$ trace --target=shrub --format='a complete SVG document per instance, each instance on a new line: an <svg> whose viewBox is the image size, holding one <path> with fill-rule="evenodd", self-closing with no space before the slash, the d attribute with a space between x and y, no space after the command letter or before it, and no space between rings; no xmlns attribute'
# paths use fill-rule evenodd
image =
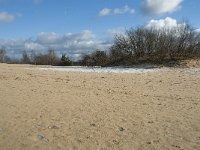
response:
<svg viewBox="0 0 200 150"><path fill-rule="evenodd" d="M61 57L61 65L65 66L69 66L72 65L72 61L68 58L70 57L67 57L64 53Z"/></svg>
<svg viewBox="0 0 200 150"><path fill-rule="evenodd" d="M108 61L108 57L105 51L97 50L95 51L91 54L87 54L82 56L81 64L83 65L90 66L102 66L106 65L107 61Z"/></svg>
<svg viewBox="0 0 200 150"><path fill-rule="evenodd" d="M139 27L141 28L127 30L125 35L116 35L113 46L110 49L110 64L113 65L126 63L124 64L132 64L140 62L162 63L173 60L177 61L189 58L200 57L200 33L196 33L194 29L193 29L187 24L182 25L182 26L170 29L163 29L157 30L152 28L150 29L143 27Z"/></svg>
<svg viewBox="0 0 200 150"><path fill-rule="evenodd" d="M59 58L56 54L54 50L50 49L47 53L48 54L36 54L33 52L32 51L31 58L31 63L37 65L60 65L61 63L60 59Z"/></svg>

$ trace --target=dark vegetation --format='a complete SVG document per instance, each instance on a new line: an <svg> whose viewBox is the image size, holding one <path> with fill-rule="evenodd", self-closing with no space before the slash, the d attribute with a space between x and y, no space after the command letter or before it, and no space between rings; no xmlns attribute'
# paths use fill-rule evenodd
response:
<svg viewBox="0 0 200 150"><path fill-rule="evenodd" d="M0 63L18 64L26 64L43 65L61 66L68 66L72 65L72 62L64 53L60 59L56 54L54 50L50 49L47 53L43 54L42 53L36 54L32 51L31 53L26 52L28 51L23 51L22 58L20 59L12 59L6 56L6 51L3 49L1 49L0 52Z"/></svg>
<svg viewBox="0 0 200 150"><path fill-rule="evenodd" d="M186 26L179 28L168 30L161 30L149 29L139 28L135 30L131 29L132 30L127 31L126 36L128 37L121 36L117 36L115 42L115 43L111 49L112 54L117 55L113 58L117 59L121 59L125 58L131 63L149 62L152 63L162 63L172 61L177 61L185 59L193 58L198 57L200 56L200 35L195 32L190 26L186 25ZM121 49L121 55L123 55L123 58L119 58L121 57L116 53L119 52L120 47Z"/></svg>
<svg viewBox="0 0 200 150"><path fill-rule="evenodd" d="M185 24L177 28L157 30L152 28L153 29L148 29L144 27L140 27L136 29L131 29L126 31L125 35L116 35L114 38L114 44L110 47L108 51L97 50L90 54L86 54L82 56L80 61L74 63L67 55L63 54L60 59L56 54L54 50L50 50L45 54L38 54L36 55L33 51L30 55L25 51L23 52L22 59L18 61L10 59L6 55L6 51L3 49L0 50L0 62L13 63L35 64L38 65L55 65L68 66L72 65L95 66L114 66L123 65L127 66L137 64L147 63L154 64L167 64L171 62L177 63L183 60L188 59L200 59L200 33L197 33L192 27L187 24Z"/></svg>

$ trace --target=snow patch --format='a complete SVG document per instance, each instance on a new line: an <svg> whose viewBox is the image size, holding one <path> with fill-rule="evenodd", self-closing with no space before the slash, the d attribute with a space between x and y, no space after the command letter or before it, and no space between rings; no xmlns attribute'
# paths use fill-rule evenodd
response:
<svg viewBox="0 0 200 150"><path fill-rule="evenodd" d="M141 73L154 72L160 70L159 68L133 68L117 67L89 67L75 66L71 67L72 66L68 67L44 67L36 68L37 70L44 71L48 71L65 72L78 72L95 73Z"/></svg>

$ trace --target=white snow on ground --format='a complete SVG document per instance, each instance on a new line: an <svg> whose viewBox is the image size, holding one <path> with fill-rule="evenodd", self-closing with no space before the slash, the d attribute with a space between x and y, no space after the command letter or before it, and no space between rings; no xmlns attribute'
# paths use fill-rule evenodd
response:
<svg viewBox="0 0 200 150"><path fill-rule="evenodd" d="M117 67L90 67L74 66L70 67L72 66L68 67L44 67L36 68L37 70L44 71L51 71L68 72L78 72L95 73L139 73L154 72L160 70L159 68L150 68L146 69L142 68L133 68Z"/></svg>
<svg viewBox="0 0 200 150"><path fill-rule="evenodd" d="M186 69L185 72L186 73L192 75L200 75L200 68L188 68L190 69Z"/></svg>

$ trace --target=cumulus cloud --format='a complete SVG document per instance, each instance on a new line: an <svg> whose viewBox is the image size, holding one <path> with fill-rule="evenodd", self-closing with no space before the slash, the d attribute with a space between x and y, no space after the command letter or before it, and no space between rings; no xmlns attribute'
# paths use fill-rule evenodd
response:
<svg viewBox="0 0 200 150"><path fill-rule="evenodd" d="M177 9L181 8L181 3L184 1L182 0L143 0L142 4L141 5L142 8L145 15L162 15L162 14L175 12Z"/></svg>
<svg viewBox="0 0 200 150"><path fill-rule="evenodd" d="M10 40L6 40L0 39L0 47L5 47L7 50L9 55L14 56L20 56L23 50L31 51L35 51L37 53L42 53L46 52L49 48L55 49L58 55L65 53L75 60L79 59L78 58L81 54L90 52L96 49L100 49L104 50L108 48L111 44L111 43L96 39L94 34L90 31L86 30L78 33L71 33L61 34L63 35L53 32L44 32L38 33L37 37L33 39L24 39Z"/></svg>
<svg viewBox="0 0 200 150"><path fill-rule="evenodd" d="M95 36L92 32L88 30L84 30L83 32L79 33L68 33L64 35L69 39L82 40L87 40L95 37Z"/></svg>
<svg viewBox="0 0 200 150"><path fill-rule="evenodd" d="M112 10L108 8L106 8L102 9L99 13L99 17L100 16L103 17L101 16L106 16L110 15Z"/></svg>
<svg viewBox="0 0 200 150"><path fill-rule="evenodd" d="M41 44L58 44L63 43L67 41L67 42L76 41L88 40L94 38L95 36L91 31L87 30L84 31L80 33L67 33L63 35L58 34L54 32L42 32L38 34L37 39L36 41Z"/></svg>
<svg viewBox="0 0 200 150"><path fill-rule="evenodd" d="M130 8L128 5L126 5L122 8L115 8L114 10L114 14L123 14L127 13L134 14L135 13L135 9Z"/></svg>
<svg viewBox="0 0 200 150"><path fill-rule="evenodd" d="M35 41L41 44L57 44L62 43L64 39L63 38L62 36L56 33L52 32L42 32L37 35L37 40Z"/></svg>
<svg viewBox="0 0 200 150"><path fill-rule="evenodd" d="M171 17L167 17L164 19L155 20L151 20L147 23L146 27L148 28L161 29L168 29L178 27L180 27L184 25L184 23L178 24L176 19L170 18Z"/></svg>
<svg viewBox="0 0 200 150"><path fill-rule="evenodd" d="M6 12L0 12L0 23L8 22L12 22L15 18L15 16Z"/></svg>
<svg viewBox="0 0 200 150"><path fill-rule="evenodd" d="M23 49L28 50L41 50L46 48L42 45L33 41L28 41L30 42L24 41L22 45L21 45Z"/></svg>
<svg viewBox="0 0 200 150"><path fill-rule="evenodd" d="M99 14L100 17L111 15L115 15L126 14L134 14L135 13L135 9L131 8L127 5L123 6L125 7L120 8L108 9L110 8L105 8L100 11Z"/></svg>

